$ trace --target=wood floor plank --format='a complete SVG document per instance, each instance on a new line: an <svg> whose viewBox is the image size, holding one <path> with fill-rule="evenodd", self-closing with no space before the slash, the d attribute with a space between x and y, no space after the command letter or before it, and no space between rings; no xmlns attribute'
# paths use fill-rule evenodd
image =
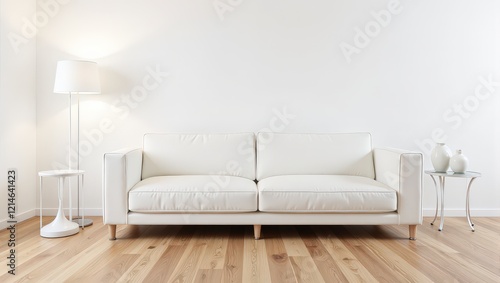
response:
<svg viewBox="0 0 500 283"><path fill-rule="evenodd" d="M436 227L429 225L430 221L424 221L423 229L429 232L422 235L427 245L431 246L438 251L443 251L451 248L454 252L448 254L455 256L459 256L464 265L468 263L472 266L476 265L479 266L477 272L488 274L500 274L500 241L498 241L500 235L494 232L495 227L500 227L500 221L491 222L493 225L485 227L474 232L470 231L464 217L460 218L451 217L446 219L447 221L443 231L437 231Z"/></svg>
<svg viewBox="0 0 500 283"><path fill-rule="evenodd" d="M331 256L318 238L316 234L312 231L310 227L301 227L299 233L311 256L318 268L324 279L330 282L347 282L347 279L339 266Z"/></svg>
<svg viewBox="0 0 500 283"><path fill-rule="evenodd" d="M191 226L171 225L149 226L117 225L117 241L108 241L108 230L101 217L92 217L94 224L72 236L49 239L40 237L38 216L16 224L16 276L7 273L6 257L9 253L7 248L0 249L0 258L4 259L0 269L0 282L202 282L346 282L500 282L500 217L473 218L476 225L476 232L471 232L464 217L448 217L443 231L438 231L436 226L430 226L431 218L424 218L424 224L419 226L416 241L408 241L408 225L354 226L290 226L268 225L262 227L262 240L254 240L252 226ZM0 241L7 242L10 232L4 229L0 234ZM47 224L51 217L44 219Z"/></svg>
<svg viewBox="0 0 500 283"><path fill-rule="evenodd" d="M158 229L159 229L163 230L167 228L164 226L146 226L141 234L136 238L143 237L144 240L139 243L140 244L134 245L130 245L126 248L121 251L124 254L137 254L146 249L150 246L155 244L158 240L156 237L151 237L147 235L152 231L154 232L152 233L159 233Z"/></svg>
<svg viewBox="0 0 500 283"><path fill-rule="evenodd" d="M146 278L149 274L153 273L153 269L160 260L162 256L166 251L169 246L167 245L160 245L149 249L141 253L134 263L122 274L118 281L121 282L144 282ZM164 269L162 269L162 273L166 273Z"/></svg>
<svg viewBox="0 0 500 283"><path fill-rule="evenodd" d="M57 244L54 247L29 259L24 263L20 264L19 268L23 270L21 281L28 280L33 280L42 282L61 274L59 269L74 262L84 265L86 261L92 261L92 254L88 258L86 252L89 247L95 247L94 254L98 254L102 252L102 247L104 247L106 242L104 241L105 230L104 226L97 224L97 229L90 229L80 230L79 234L70 237L46 239L37 235L36 238L43 243L49 241ZM71 270L75 270L82 265L73 265ZM69 272L65 275L71 275ZM79 259L80 255L83 258ZM101 248L97 248L99 245Z"/></svg>
<svg viewBox="0 0 500 283"><path fill-rule="evenodd" d="M490 231L486 229L478 229L474 232L470 231L467 223L462 219L454 217L446 220L453 225L451 225L441 232L448 242L447 245L458 249L458 247L467 254L470 259L477 262L483 262L483 266L490 270L500 268L500 258L498 254L500 250L500 245L499 234Z"/></svg>
<svg viewBox="0 0 500 283"><path fill-rule="evenodd" d="M335 233L332 233L329 226L322 226L320 227L316 226L312 229L319 237L325 248L329 252L332 257L338 264L348 282L375 282L377 281L367 269L363 265L350 250L346 247Z"/></svg>
<svg viewBox="0 0 500 283"><path fill-rule="evenodd" d="M38 235L31 238L25 240L27 241L16 244L16 255L19 260L17 264L18 268L22 268L23 272L29 274L43 265L47 263L47 261L55 257L59 252L55 247L60 243L57 241L52 241L49 239L45 239L41 240ZM9 249L5 249L5 251L0 254L0 258L5 259L8 253ZM2 280L4 280L7 278L6 274L1 274L4 276L0 276L0 282L6 282Z"/></svg>
<svg viewBox="0 0 500 283"><path fill-rule="evenodd" d="M176 267L173 272L172 276L169 278L168 282L192 282L199 268L202 259L206 249L206 239L193 236L192 240L187 244L186 250L178 262Z"/></svg>
<svg viewBox="0 0 500 283"><path fill-rule="evenodd" d="M449 274L448 278L444 281L449 281L453 280L461 282L500 282L499 274L495 275L481 273L481 270L477 270L478 265L473 265L471 266L463 262L460 258L460 254L448 254L438 250L425 246L419 249L421 257L433 263L441 270Z"/></svg>
<svg viewBox="0 0 500 283"><path fill-rule="evenodd" d="M230 236L228 242L226 253L226 258L224 264L223 275L222 282L232 282L236 283L238 282L242 282L243 271L243 255L244 249L243 242L244 232L245 226L232 226Z"/></svg>
<svg viewBox="0 0 500 283"><path fill-rule="evenodd" d="M207 246L205 254L200 265L200 269L218 269L222 270L224 266L224 262L227 251L228 244L230 231L229 226L220 226L213 232L209 235L209 239L207 241Z"/></svg>
<svg viewBox="0 0 500 283"><path fill-rule="evenodd" d="M107 258L102 258L99 260L95 261L84 268L80 269L78 273L75 273L71 276L64 280L64 282L117 282L122 275L137 259L140 256L136 254L124 254L119 257Z"/></svg>
<svg viewBox="0 0 500 283"><path fill-rule="evenodd" d="M266 251L266 242L265 238L259 240L255 240L253 236L253 227L250 226L245 229L244 248L243 269L242 282L251 283L267 283L271 282L269 267Z"/></svg>
<svg viewBox="0 0 500 283"><path fill-rule="evenodd" d="M132 244L132 241L128 240L124 240L116 243L103 238L89 247L85 248L85 250L79 253L70 249L69 249L62 253L57 258L58 261L64 259L64 261L59 263L59 265L51 269L51 273L43 276L41 280L43 281L49 278L54 278L54 282L66 282L71 277L77 274L84 276L86 273L96 261L106 262L122 256L121 250ZM59 271L64 269L64 272ZM77 245L74 249L77 249Z"/></svg>
<svg viewBox="0 0 500 283"><path fill-rule="evenodd" d="M406 261L391 249L378 248L383 244L384 238L378 239L371 236L366 231L364 226L349 226L345 228L352 233L351 234L355 235L365 248L371 252L376 258L378 262L383 262L385 266L390 267L394 275L399 275L399 277L411 282L433 282L426 275Z"/></svg>
<svg viewBox="0 0 500 283"><path fill-rule="evenodd" d="M143 244L137 245L137 249L133 251L140 256L132 266L126 271L125 271L118 281L123 282L143 282L148 275L165 252L172 239L180 229L180 226L158 226L161 227L166 228L166 230L160 229L157 231L161 234L154 234L157 236L150 237L150 239L143 241Z"/></svg>
<svg viewBox="0 0 500 283"><path fill-rule="evenodd" d="M481 261L469 266L464 266L463 263L453 261L453 258L460 257L461 253L460 250L453 249L443 244L439 239L442 238L442 234L436 230L435 232L429 227L421 227L422 233L420 233L419 239L414 243L418 246L414 248L418 260L424 260L429 261L433 266L437 267L434 272L430 274L435 281L439 278L444 278L435 274L436 271L444 272L447 274L442 281L451 281L454 279L460 279L460 281L469 282L492 282L490 281L483 281L476 277L472 271L476 268L474 267L481 265ZM397 226L388 226L383 229L397 229ZM430 231L433 233L426 234ZM463 279L467 277L467 281ZM500 272L496 273L500 275Z"/></svg>
<svg viewBox="0 0 500 283"><path fill-rule="evenodd" d="M222 276L223 270L221 269L200 269L197 273L195 278L193 282L201 283L205 283L222 282Z"/></svg>
<svg viewBox="0 0 500 283"><path fill-rule="evenodd" d="M472 220L476 225L478 230L483 228L488 230L496 234L500 234L500 217L476 217L478 218L473 218Z"/></svg>
<svg viewBox="0 0 500 283"><path fill-rule="evenodd" d="M388 237L387 233L383 233L384 237L382 241L380 241L384 248L393 252L400 256L403 260L428 277L431 277L434 282L447 282L451 276L446 271L436 267L435 263L429 261L420 255L426 251L420 247L420 241L409 241L406 239L394 240L394 238ZM385 232L394 230L388 230L392 226L388 225L386 226L373 228L368 231L372 237L381 238L381 230Z"/></svg>
<svg viewBox="0 0 500 283"><path fill-rule="evenodd" d="M388 262L381 259L378 255L378 250L374 251L365 245L361 238L347 230L344 226L337 226L335 232L342 240L342 242L355 256L372 275L379 282L407 282L406 278L399 273L392 270L392 264L388 265Z"/></svg>
<svg viewBox="0 0 500 283"><path fill-rule="evenodd" d="M290 260L295 277L298 283L323 283L325 282L314 261L310 256L290 256Z"/></svg>
<svg viewBox="0 0 500 283"><path fill-rule="evenodd" d="M266 226L266 248L267 256L269 267L270 272L271 282L279 283L284 282L297 282L295 276L294 276L292 267L279 231L279 226Z"/></svg>
<svg viewBox="0 0 500 283"><path fill-rule="evenodd" d="M143 282L167 282L170 277L171 277L181 258L185 252L187 247L186 245L169 245L168 247L158 260L148 275Z"/></svg>
<svg viewBox="0 0 500 283"><path fill-rule="evenodd" d="M145 282L166 282L172 275L180 260L186 251L188 243L192 240L193 234L195 230L193 226L183 226L177 233L175 237L170 240L167 247L162 249L164 249L163 253L158 259L158 260L151 269L150 273L145 277Z"/></svg>
<svg viewBox="0 0 500 283"><path fill-rule="evenodd" d="M197 232L196 226L190 225L186 225L188 226L183 226L174 239L172 239L171 245L180 246L185 246L190 242L192 238L194 233Z"/></svg>
<svg viewBox="0 0 500 283"><path fill-rule="evenodd" d="M300 236L297 232L294 226L281 226L280 229L280 233L287 253L289 257L296 256L303 256L307 257L310 256L309 252L307 248L302 240Z"/></svg>

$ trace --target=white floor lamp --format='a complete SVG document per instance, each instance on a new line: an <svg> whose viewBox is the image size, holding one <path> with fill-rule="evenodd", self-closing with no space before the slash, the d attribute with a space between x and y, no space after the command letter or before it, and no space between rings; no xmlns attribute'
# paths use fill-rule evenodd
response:
<svg viewBox="0 0 500 283"><path fill-rule="evenodd" d="M77 149L77 160L76 169L80 171L80 115L79 94L99 94L101 91L97 63L89 61L69 60L59 61L57 65L54 88L54 93L58 93L69 94L69 122L70 126L69 135L69 169L73 169L71 160L72 144L72 96L77 95ZM80 208L79 209L80 199L80 185L78 181L78 216L73 220L80 225L82 220L79 216ZM91 219L86 218L83 224L85 227L93 224Z"/></svg>

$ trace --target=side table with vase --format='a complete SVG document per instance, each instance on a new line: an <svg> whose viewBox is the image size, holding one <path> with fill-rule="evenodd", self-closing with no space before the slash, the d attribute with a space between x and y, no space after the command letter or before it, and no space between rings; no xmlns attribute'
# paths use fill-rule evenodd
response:
<svg viewBox="0 0 500 283"><path fill-rule="evenodd" d="M458 173L450 171L446 172L437 172L434 170L426 170L425 173L429 175L432 179L434 183L436 191L436 210L434 218L430 225L433 225L437 218L439 206L439 192L441 192L441 205L440 222L439 231L442 231L444 224L444 194L445 182L446 178L465 178L469 180L467 183L466 202L466 217L469 225L473 233L475 231L474 224L471 219L470 214L470 191L472 182L477 178L482 176L479 172L466 171L463 173ZM439 181L439 187L436 181L436 176Z"/></svg>

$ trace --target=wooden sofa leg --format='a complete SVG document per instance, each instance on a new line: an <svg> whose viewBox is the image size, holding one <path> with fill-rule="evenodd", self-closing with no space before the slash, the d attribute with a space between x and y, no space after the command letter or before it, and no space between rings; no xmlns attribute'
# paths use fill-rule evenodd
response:
<svg viewBox="0 0 500 283"><path fill-rule="evenodd" d="M254 234L255 240L256 240L260 239L261 231L261 225L254 225Z"/></svg>
<svg viewBox="0 0 500 283"><path fill-rule="evenodd" d="M409 236L410 234L409 239L412 240L416 240L417 226L418 225L409 225Z"/></svg>
<svg viewBox="0 0 500 283"><path fill-rule="evenodd" d="M109 240L116 240L116 227L118 226L114 225L108 225L108 228L110 236Z"/></svg>

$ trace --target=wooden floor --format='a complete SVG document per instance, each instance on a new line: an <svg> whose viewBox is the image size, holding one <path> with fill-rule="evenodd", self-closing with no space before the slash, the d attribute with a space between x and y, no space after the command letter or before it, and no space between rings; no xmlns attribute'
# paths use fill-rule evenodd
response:
<svg viewBox="0 0 500 283"><path fill-rule="evenodd" d="M103 225L100 217L95 217L93 225L76 235L57 239L46 239L39 236L39 218L33 218L18 225L16 239L16 276L7 274L7 250L8 230L0 231L0 261L0 282L241 282L500 282L500 218L475 218L476 232L470 232L465 218L446 218L444 230L440 232L425 219L424 224L418 227L417 241L407 240L408 226L262 226L262 240L253 240L252 226L118 226L118 240L109 242L107 227Z"/></svg>

